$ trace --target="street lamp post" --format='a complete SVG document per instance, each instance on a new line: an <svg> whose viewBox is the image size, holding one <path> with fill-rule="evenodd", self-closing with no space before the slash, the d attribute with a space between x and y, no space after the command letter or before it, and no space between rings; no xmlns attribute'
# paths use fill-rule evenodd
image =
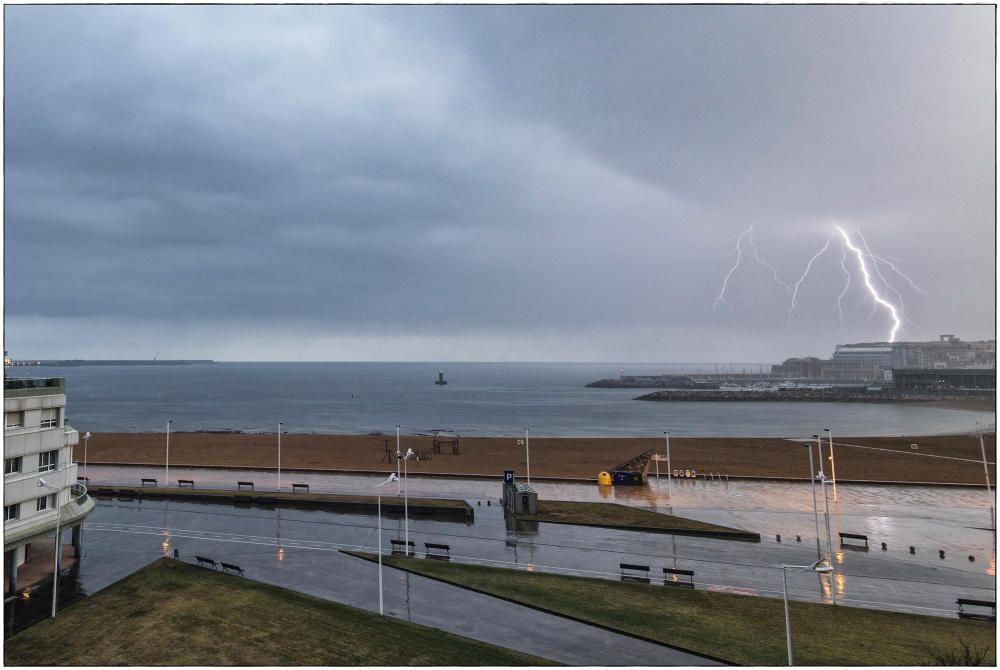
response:
<svg viewBox="0 0 1000 670"><path fill-rule="evenodd" d="M530 456L529 433L529 429L525 426L525 437L526 459L526 472L527 484L531 485L530 484Z"/></svg>
<svg viewBox="0 0 1000 670"><path fill-rule="evenodd" d="M981 449L983 464L984 468L986 488L990 505L991 515L991 525L995 531L996 525L995 509L991 489L983 435L981 421L978 424L978 436Z"/></svg>
<svg viewBox="0 0 1000 670"><path fill-rule="evenodd" d="M400 427L397 423L396 430L396 467L397 495L401 494L400 469L400 461L402 457L400 449Z"/></svg>
<svg viewBox="0 0 1000 670"><path fill-rule="evenodd" d="M788 665L793 666L793 656L791 632L788 596L787 583L787 570L794 569L796 573L807 570L811 570L821 574L831 573L834 569L832 565L820 565L823 559L821 559L807 566L787 565L783 564L774 567L781 567L783 574L783 594L785 618L786 636Z"/></svg>
<svg viewBox="0 0 1000 670"><path fill-rule="evenodd" d="M277 425L277 486L279 493L281 490L281 438L283 422L279 421Z"/></svg>
<svg viewBox="0 0 1000 670"><path fill-rule="evenodd" d="M170 432L170 427L174 420L168 420L166 426L166 448L165 471L165 480L164 487L169 487L169 454Z"/></svg>
<svg viewBox="0 0 1000 670"><path fill-rule="evenodd" d="M670 451L670 443L669 430L664 432L665 437L667 462L668 478L668 500L672 511L672 473Z"/></svg>
<svg viewBox="0 0 1000 670"><path fill-rule="evenodd" d="M833 437L832 439L832 430L828 427L823 430L828 434L829 450L830 453L829 458L831 465L831 476L834 502L838 502L838 496L837 491L836 480Z"/></svg>
<svg viewBox="0 0 1000 670"><path fill-rule="evenodd" d="M381 487L398 479L399 478L392 472L386 480L377 485L378 505L377 509L378 525L378 575L379 597L379 614L384 616L383 595L382 562L382 541L381 518Z"/></svg>
<svg viewBox="0 0 1000 670"><path fill-rule="evenodd" d="M832 538L830 525L829 508L829 498L827 492L827 479L824 473L820 472L817 476L820 479L824 495L827 538L828 557L831 565L833 564L832 543ZM831 576L830 588L831 592L832 604L836 606L836 591L834 582Z"/></svg>
<svg viewBox="0 0 1000 670"><path fill-rule="evenodd" d="M89 482L87 470L87 450L89 439L91 436L91 432L86 432L83 437L84 443L84 479Z"/></svg>
<svg viewBox="0 0 1000 670"><path fill-rule="evenodd" d="M403 458L404 484L403 486L404 496L404 551L407 558L410 554L408 536L408 489L407 466L407 461L417 455L409 447Z"/></svg>
<svg viewBox="0 0 1000 670"><path fill-rule="evenodd" d="M44 479L39 478L36 485L54 492L53 498L56 515L55 544L54 561L53 566L54 574L51 619L56 617L59 580L61 559L61 511L59 503L59 495L60 489L46 483Z"/></svg>
<svg viewBox="0 0 1000 670"><path fill-rule="evenodd" d="M815 487L815 474L811 443L802 444L807 448L809 456L809 470L815 521L817 554L818 560L822 558L818 517L818 511Z"/></svg>

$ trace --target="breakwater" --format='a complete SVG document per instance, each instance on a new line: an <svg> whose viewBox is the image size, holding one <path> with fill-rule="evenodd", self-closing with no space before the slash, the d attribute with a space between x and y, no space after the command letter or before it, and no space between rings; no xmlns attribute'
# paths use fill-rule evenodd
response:
<svg viewBox="0 0 1000 670"><path fill-rule="evenodd" d="M666 390L649 393L635 398L635 400L653 401L736 402L836 402L859 403L909 403L966 399L970 397L994 397L994 392L977 393L945 394L930 393L926 394L902 393L889 391L875 391L871 392L828 389L803 389L692 390Z"/></svg>

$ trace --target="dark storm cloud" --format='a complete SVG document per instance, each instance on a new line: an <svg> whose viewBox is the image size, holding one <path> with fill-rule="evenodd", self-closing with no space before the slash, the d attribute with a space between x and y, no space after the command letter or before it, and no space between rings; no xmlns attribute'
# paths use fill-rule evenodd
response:
<svg viewBox="0 0 1000 670"><path fill-rule="evenodd" d="M799 353L825 353L834 342L879 338L883 328L852 311L845 333L828 328L839 269L835 255L821 260L827 283L811 287L790 328L782 315L788 299L756 269L746 268L732 288L731 309L712 312L712 303L732 259L732 237L752 223L761 247L789 281L823 242L833 217L861 227L877 251L902 260L934 298L906 295L924 337L954 331L967 337L987 336L993 321L976 277L992 273L993 132L992 7L16 7L5 13L6 316L8 349L51 348L30 355L99 355L76 337L39 336L45 325L99 338L104 352L162 342L186 347L175 356L333 358L326 343L338 341L345 356L451 358L501 358L772 359Z"/></svg>

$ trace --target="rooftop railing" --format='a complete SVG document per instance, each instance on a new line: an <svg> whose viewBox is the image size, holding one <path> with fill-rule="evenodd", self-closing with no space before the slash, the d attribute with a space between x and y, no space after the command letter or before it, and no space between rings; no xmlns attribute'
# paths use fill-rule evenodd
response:
<svg viewBox="0 0 1000 670"><path fill-rule="evenodd" d="M12 397L30 395L57 394L65 393L65 379L60 377L52 377L48 378L4 378L4 389L6 397Z"/></svg>

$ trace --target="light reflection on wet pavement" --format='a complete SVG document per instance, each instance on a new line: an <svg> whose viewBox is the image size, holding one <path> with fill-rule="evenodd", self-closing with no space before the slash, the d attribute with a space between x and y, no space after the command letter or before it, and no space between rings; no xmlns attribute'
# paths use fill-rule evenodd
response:
<svg viewBox="0 0 1000 670"><path fill-rule="evenodd" d="M618 579L620 562L650 565L655 575L664 567L695 569L698 587L780 596L781 578L775 564L807 564L817 559L816 534L809 486L805 483L746 481L673 481L674 514L762 533L761 544L540 523L535 530L508 530L499 505L500 480L412 477L407 482L409 495L464 498L475 508L475 524L410 518L411 541L449 543L456 560ZM954 614L956 597L995 600L995 542L983 489L838 484L838 503L830 503L837 600L846 604L950 616ZM100 553L128 546L143 557L197 545L220 556L250 551L267 556L256 577L268 581L271 568L290 559L320 561L302 556L341 548L376 547L373 515L349 515L317 510L237 506L147 499L143 501L101 500L87 523L92 544L100 536ZM594 484L533 481L541 499L609 501L667 512L671 509L666 478L643 487L602 490ZM384 476L283 473L285 488L292 482L308 483L312 492L371 494ZM172 476L194 479L199 487L231 489L236 480L253 480L258 491L276 487L276 474L262 471L171 468ZM140 477L163 476L162 468L89 466L92 483L137 484ZM788 575L792 598L830 602L830 578L808 573ZM838 532L868 534L871 546L867 552L840 546ZM402 537L402 518L385 516L383 544L393 537ZM822 497L819 492L821 551L827 553ZM84 574L101 560L84 561ZM97 589L106 584L107 575L93 582Z"/></svg>

